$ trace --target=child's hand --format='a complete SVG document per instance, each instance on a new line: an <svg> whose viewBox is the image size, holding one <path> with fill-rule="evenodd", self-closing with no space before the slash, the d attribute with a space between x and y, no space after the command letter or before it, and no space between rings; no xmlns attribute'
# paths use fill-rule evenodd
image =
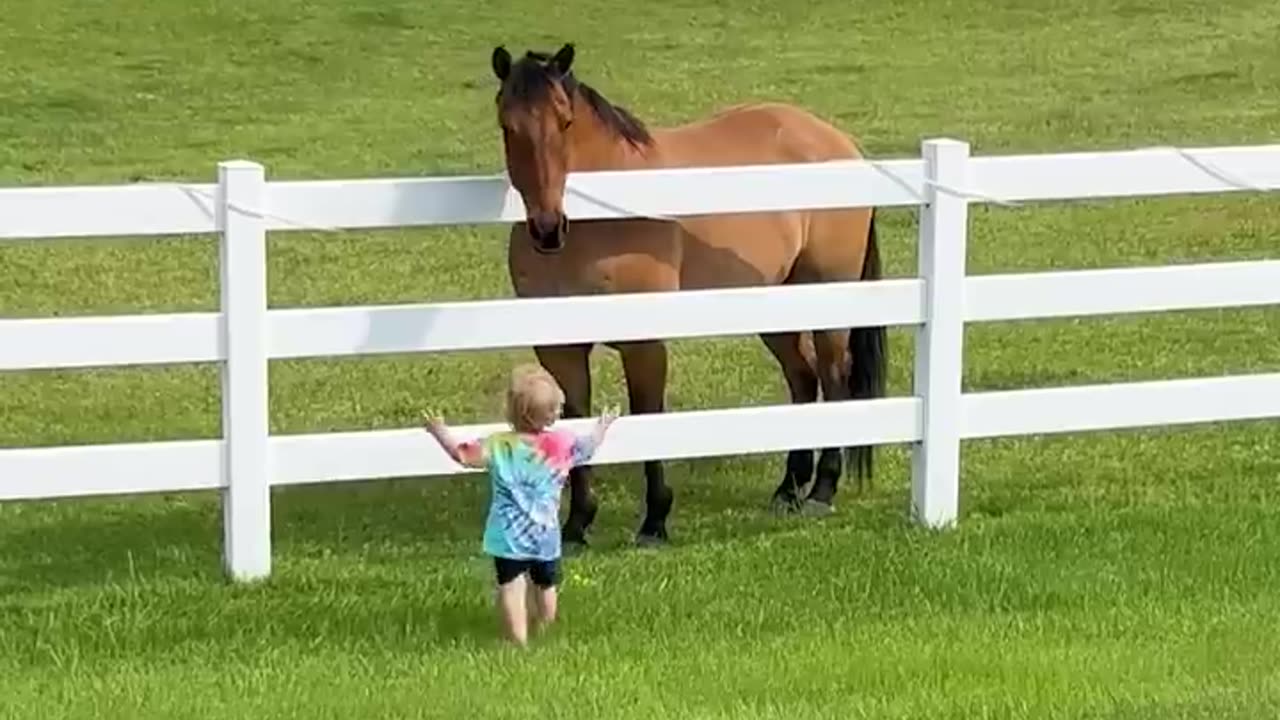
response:
<svg viewBox="0 0 1280 720"><path fill-rule="evenodd" d="M432 408L422 413L422 421L425 430L434 437L452 460L467 467L476 468L484 468L486 460L486 455L482 444L474 442L459 443L454 439L441 414Z"/></svg>
<svg viewBox="0 0 1280 720"><path fill-rule="evenodd" d="M422 420L424 429L430 433L439 436L445 425L442 415L434 409L429 409L422 413Z"/></svg>
<svg viewBox="0 0 1280 720"><path fill-rule="evenodd" d="M602 431L608 428L619 416L620 412L617 406L610 406L603 411L599 418L598 423Z"/></svg>

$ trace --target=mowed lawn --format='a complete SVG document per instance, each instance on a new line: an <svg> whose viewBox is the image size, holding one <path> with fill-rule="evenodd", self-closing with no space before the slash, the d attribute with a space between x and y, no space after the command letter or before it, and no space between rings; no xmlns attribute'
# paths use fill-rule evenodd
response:
<svg viewBox="0 0 1280 720"><path fill-rule="evenodd" d="M562 624L523 655L499 645L490 608L490 568L478 547L487 486L476 476L300 487L274 493L274 578L255 588L227 585L220 571L221 509L214 493L0 504L0 716L18 718L470 717L645 718L1146 718L1275 717L1280 705L1280 430L1274 421L966 443L959 528L943 534L909 525L906 448L886 447L875 488L859 497L847 482L832 519L773 519L763 511L782 470L778 455L671 463L673 545L657 552L630 548L642 496L639 467L602 467L593 549L567 562ZM1273 142L1280 124L1280 6L1270 0L969 0L813 0L806 5L688 0L667 3L270 0L217 2L0 0L0 181L7 185L211 180L216 161L243 156L266 164L270 178L330 178L496 172L501 166L488 57L497 42L519 51L577 41L579 75L654 125L693 118L728 104L762 98L799 101L858 136L874 157L914 157L922 137L959 136L978 154ZM971 326L966 336L966 388L978 390L1280 371L1280 316L1275 308ZM1277 199L1253 194L973 209L969 264L973 274L1280 257ZM467 227L433 231L275 234L270 243L270 297L274 307L508 297L501 228ZM210 237L0 243L0 314L9 317L207 310L216 306L216 246ZM212 437L219 432L217 371L210 366L0 374L0 447ZM280 433L406 427L430 404L459 422L496 420L505 373L526 351L273 363L271 429ZM676 342L669 404L679 410L784 402L782 379L755 338ZM883 213L883 252L891 276L914 274L915 213ZM891 393L910 393L911 334L893 331ZM617 359L597 354L597 402L622 401Z"/></svg>

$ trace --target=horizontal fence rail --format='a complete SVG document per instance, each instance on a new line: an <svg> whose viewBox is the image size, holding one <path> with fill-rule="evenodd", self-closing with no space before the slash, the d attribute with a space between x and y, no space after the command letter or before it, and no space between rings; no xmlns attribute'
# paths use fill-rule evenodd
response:
<svg viewBox="0 0 1280 720"><path fill-rule="evenodd" d="M123 316L0 320L0 370L41 369L209 362L225 360L226 356L221 334L221 316L217 312Z"/></svg>
<svg viewBox="0 0 1280 720"><path fill-rule="evenodd" d="M567 184L566 213L576 219L620 218L643 215L680 216L734 212L869 206L922 206L927 190L922 159L869 160L751 166L572 173ZM967 160L965 184L947 189L975 203L1090 199L1274 190L1280 187L1280 144L1222 148L1153 148L1123 151L977 157ZM524 219L523 203L503 175L453 177L269 182L261 210L268 231L392 228L397 227L514 222ZM0 239L164 235L220 232L216 218L217 184L162 182L118 186L0 189Z"/></svg>
<svg viewBox="0 0 1280 720"><path fill-rule="evenodd" d="M662 458L670 459L765 453L818 444L836 445L911 442L919 439L919 401L914 398L889 398L871 401L691 411L622 418L611 432L610 441L593 459L593 464L612 464ZM0 477L23 476L58 478L57 483L0 484L0 499L12 499L226 488L219 457L222 440L205 440L0 450ZM275 472L272 484L283 485L468 472L452 462L422 430L410 429L271 436ZM454 427L454 435L465 440L497 430L501 425L485 424ZM587 432L591 420L565 420L563 425ZM164 484L166 476L183 479L180 486Z"/></svg>
<svg viewBox="0 0 1280 720"><path fill-rule="evenodd" d="M40 448L0 449L0 500L29 499L218 489L228 485L223 462L224 443L220 440L184 440L140 443L118 443Z"/></svg>
<svg viewBox="0 0 1280 720"><path fill-rule="evenodd" d="M1256 420L1280 416L1280 374L1256 374L1250 375L976 393L964 395L964 438L983 438L1093 431L1109 429L1181 425L1236 420Z"/></svg>
<svg viewBox="0 0 1280 720"><path fill-rule="evenodd" d="M274 359L496 349L544 344L686 338L877 325L914 327L917 345L913 396L875 400L689 411L623 418L595 461L601 464L774 452L818 446L907 443L913 446L911 514L924 525L950 526L957 516L960 444L969 439L1280 417L1280 373L976 393L960 391L965 323L1280 305L1280 260L968 276L964 266L968 206L974 204L1276 190L1280 185L1280 145L1196 149L1156 148L1111 152L970 157L966 143L931 139L918 159L572 174L566 196L566 213L577 218L676 217L701 214L872 206L919 206L919 277L862 282L594 296L350 307L267 308L265 289L266 235L275 230L336 230L522 221L525 212L504 176L267 182L262 166L240 161L222 163L215 184L160 183L110 187L0 189L0 240L214 233L221 235L221 307L218 311L125 316L0 319L0 371L217 362L223 371L222 437L162 442L0 449L0 500L206 490L224 492L224 555L229 575L245 581L270 573L270 487L464 472L417 428L272 436L267 429L267 361ZM458 428L464 438L497 430L492 424ZM564 423L585 430L589 420Z"/></svg>
<svg viewBox="0 0 1280 720"><path fill-rule="evenodd" d="M268 355L271 359L499 349L608 339L617 341L747 335L765 332L884 325L917 325L924 322L924 282L919 279L891 279L874 282L827 283L805 286L645 293L599 296L268 310ZM1251 261L1093 270L971 276L964 281L966 323L1266 306L1280 304L1280 261ZM0 320L0 336L8 340L0 350L0 370L39 369L225 361L218 312L125 316Z"/></svg>
<svg viewBox="0 0 1280 720"><path fill-rule="evenodd" d="M1247 261L1095 270L983 276L971 276L965 283L965 320L971 322L980 322L1123 314L1253 307L1280 304L1280 261Z"/></svg>
<svg viewBox="0 0 1280 720"><path fill-rule="evenodd" d="M1179 425L1280 417L1280 374L1251 375L969 393L962 395L963 439L976 439ZM592 464L603 465L644 461L769 453L804 447L918 442L924 439L920 425L921 401L915 397L860 401L674 412L621 418ZM211 439L0 450L0 477L47 477L40 483L0 484L0 500L7 500L220 489L227 486L221 461L222 440ZM471 473L453 462L419 429L272 435L270 441L275 463L272 486ZM454 427L456 437L467 440L504 427L491 423ZM586 432L591 420L565 420L562 426Z"/></svg>

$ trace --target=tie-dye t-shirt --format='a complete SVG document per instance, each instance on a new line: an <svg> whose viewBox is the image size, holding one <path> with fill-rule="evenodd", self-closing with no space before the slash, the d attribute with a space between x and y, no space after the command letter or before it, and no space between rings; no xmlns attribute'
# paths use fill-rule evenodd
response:
<svg viewBox="0 0 1280 720"><path fill-rule="evenodd" d="M524 435L511 431L499 432L482 439L465 443L460 448L464 453L478 454L482 449L491 482L491 503L483 537L484 552L492 556L515 559L552 560L561 556L561 544L558 514L562 489L570 469L589 460L594 450L591 436L579 437L570 430L548 430L534 435Z"/></svg>

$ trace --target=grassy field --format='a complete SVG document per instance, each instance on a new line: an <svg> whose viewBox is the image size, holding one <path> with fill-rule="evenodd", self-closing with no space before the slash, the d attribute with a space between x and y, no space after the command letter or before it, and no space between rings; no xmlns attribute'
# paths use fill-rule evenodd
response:
<svg viewBox="0 0 1280 720"><path fill-rule="evenodd" d="M276 575L262 587L229 587L219 573L220 509L214 494L0 504L0 718L300 717L815 718L823 717L1261 718L1280 711L1280 431L1273 422L1176 429L978 442L965 445L960 529L941 535L907 524L905 448L886 448L878 486L867 496L842 493L836 516L820 522L769 518L762 510L781 473L780 456L673 462L672 547L651 553L629 548L642 494L637 467L602 468L594 549L568 564L562 626L524 655L496 643L487 564L477 551L486 487L478 478L383 481L277 491L274 501ZM782 10L780 2L685 0L659 3L274 0L221 2L0 0L0 182L11 185L211 179L217 160L243 156L263 162L274 179L496 172L500 160L487 55L497 42L519 50L578 41L578 74L655 125L695 117L727 103L766 98L799 101L857 135L875 157L914 156L923 137L950 135L971 141L975 153L1273 142L1280 119L1280 6L1271 0L929 0L816 1ZM993 389L1280 370L1280 314L1270 309L975 326L966 335L966 388ZM974 210L969 261L973 274L1276 257L1280 215L1273 196L1221 196ZM270 246L270 298L275 307L507 297L501 229L470 226L438 231L277 235ZM0 315L31 316L200 310L216 306L215 246L210 237L0 243ZM220 432L214 367L0 374L0 447L210 437ZM527 351L272 364L273 432L404 427L429 403L459 422L495 420L505 371ZM670 405L684 409L782 402L784 387L761 344L750 338L676 343ZM891 276L914 273L915 216L885 212L883 253ZM909 393L910 335L893 332L891 393ZM622 401L616 358L597 355L597 402Z"/></svg>

